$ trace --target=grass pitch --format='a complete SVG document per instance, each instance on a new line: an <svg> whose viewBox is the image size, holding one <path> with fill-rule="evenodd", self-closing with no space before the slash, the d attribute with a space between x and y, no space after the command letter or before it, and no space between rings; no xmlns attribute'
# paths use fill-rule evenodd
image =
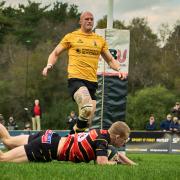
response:
<svg viewBox="0 0 180 180"><path fill-rule="evenodd" d="M180 180L180 155L166 154L129 154L128 156L133 160L138 163L138 166L134 166L116 165L112 166L108 165L102 166L98 165L94 165L94 163L90 163L86 164L84 163L76 164L64 162L59 162L55 161L50 163L24 163L20 164L10 163L0 163L0 179L3 180L15 179L22 180L28 179L39 180L43 179L44 180L48 179L51 180L55 179L62 180L95 180L95 179L100 180L132 180L136 179L139 180Z"/></svg>

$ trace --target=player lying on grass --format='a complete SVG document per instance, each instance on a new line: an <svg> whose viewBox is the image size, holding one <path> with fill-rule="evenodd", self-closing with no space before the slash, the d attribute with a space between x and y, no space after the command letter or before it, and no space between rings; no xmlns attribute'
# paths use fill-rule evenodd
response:
<svg viewBox="0 0 180 180"><path fill-rule="evenodd" d="M10 151L4 152L0 151L0 162L25 162L29 161L40 162L48 162L54 160L62 161L83 162L88 162L94 160L99 164L115 164L120 163L124 164L135 165L135 163L122 154L118 153L113 149L109 146L109 151L111 151L109 157L114 159L112 160L108 160L108 144L116 147L120 147L125 144L129 136L130 130L127 124L118 120L117 122L113 123L111 127L107 130L98 130L93 129L86 133L81 133L70 135L66 137L62 137L57 134L51 130L43 131L37 133L33 135L28 135L10 136L8 132L4 126L0 123L0 138L3 143Z"/></svg>

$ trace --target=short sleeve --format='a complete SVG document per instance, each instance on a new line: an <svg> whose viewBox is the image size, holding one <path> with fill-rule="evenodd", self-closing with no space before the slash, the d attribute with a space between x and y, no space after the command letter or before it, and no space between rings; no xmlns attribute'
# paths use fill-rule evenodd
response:
<svg viewBox="0 0 180 180"><path fill-rule="evenodd" d="M96 156L108 156L108 141L105 139L107 139L106 136L108 135L102 134L104 135L101 134L96 140Z"/></svg>
<svg viewBox="0 0 180 180"><path fill-rule="evenodd" d="M60 43L64 48L69 49L71 46L70 42L71 36L72 35L68 34L64 36L64 37L60 42Z"/></svg>
<svg viewBox="0 0 180 180"><path fill-rule="evenodd" d="M104 40L106 39L102 38L102 45L103 43L102 50L100 51L104 52L108 50L108 43Z"/></svg>

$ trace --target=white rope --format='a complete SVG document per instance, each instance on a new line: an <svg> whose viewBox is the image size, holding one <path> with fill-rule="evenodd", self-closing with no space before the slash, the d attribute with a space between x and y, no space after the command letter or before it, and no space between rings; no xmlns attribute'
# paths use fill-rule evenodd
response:
<svg viewBox="0 0 180 180"><path fill-rule="evenodd" d="M103 129L103 120L104 106L104 81L105 77L104 79L105 69L105 61L103 60L104 61L103 64L103 69L102 82L102 95L101 99L102 97L101 111L101 129Z"/></svg>
<svg viewBox="0 0 180 180"><path fill-rule="evenodd" d="M102 82L102 95L101 99L102 97L101 111L101 129L103 129L103 121L104 107L104 86L105 72L105 60L103 60L103 69ZM106 29L105 31L105 41L106 39Z"/></svg>

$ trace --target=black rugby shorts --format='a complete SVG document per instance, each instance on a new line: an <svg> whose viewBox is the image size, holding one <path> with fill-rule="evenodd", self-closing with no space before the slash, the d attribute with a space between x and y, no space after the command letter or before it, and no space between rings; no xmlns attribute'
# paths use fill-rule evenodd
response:
<svg viewBox="0 0 180 180"><path fill-rule="evenodd" d="M98 87L98 83L97 82L93 82L81 79L75 78L71 78L69 79L68 80L68 84L69 92L73 99L74 101L73 95L74 97L74 94L79 88L83 86L87 87L88 90L92 99L92 100L96 100L96 91Z"/></svg>
<svg viewBox="0 0 180 180"><path fill-rule="evenodd" d="M43 133L42 131L33 135L29 137L28 144L24 146L27 157L29 161L42 162L49 162L57 159L57 151L59 142L61 138L57 133L55 133L51 130L47 130L47 131Z"/></svg>

